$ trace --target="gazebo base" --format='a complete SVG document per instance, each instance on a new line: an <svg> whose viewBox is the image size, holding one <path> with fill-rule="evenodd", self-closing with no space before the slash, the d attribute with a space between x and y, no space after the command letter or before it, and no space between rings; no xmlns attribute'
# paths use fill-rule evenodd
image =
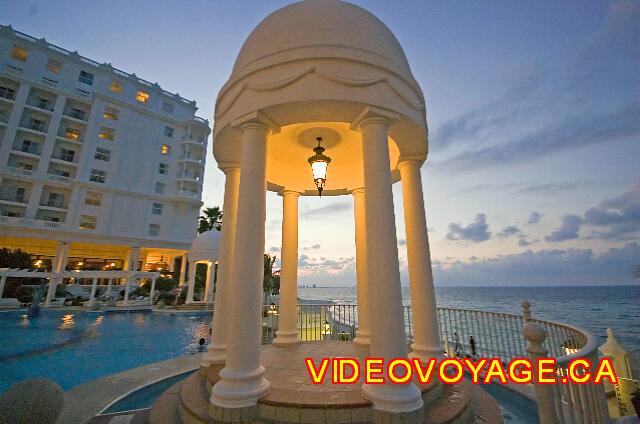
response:
<svg viewBox="0 0 640 424"><path fill-rule="evenodd" d="M482 390L465 382L456 386L443 386L434 379L434 384L419 387L423 393L424 411L402 414L391 414L373 409L370 402L361 395L361 383L335 386L331 384L329 368L324 384L312 385L303 358L311 357L317 362L324 357L352 357L363 358L368 355L368 349L349 342L310 342L284 347L271 345L262 347L262 363L266 370L265 376L272 386L269 394L259 400L257 405L249 408L231 409L216 407L209 402L211 387L218 379L218 373L224 365L214 365L201 370L165 392L154 404L149 419L149 424L174 423L207 423L216 422L334 424L373 423L414 423L423 422L433 424L474 422L474 416L480 416L485 422L502 423L500 409L496 402Z"/></svg>

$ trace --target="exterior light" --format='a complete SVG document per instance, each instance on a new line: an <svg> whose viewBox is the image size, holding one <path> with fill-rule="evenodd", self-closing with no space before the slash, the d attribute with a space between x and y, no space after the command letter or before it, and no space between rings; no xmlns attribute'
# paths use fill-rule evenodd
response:
<svg viewBox="0 0 640 424"><path fill-rule="evenodd" d="M331 334L331 324L327 321L325 321L323 325L323 330L322 334L326 335Z"/></svg>
<svg viewBox="0 0 640 424"><path fill-rule="evenodd" d="M330 162L331 162L331 158L325 155L324 154L325 148L321 147L322 137L317 137L318 145L312 150L316 153L314 155L308 158L308 161L311 166L313 174L314 181L318 190L320 196L321 196L326 182L327 168Z"/></svg>

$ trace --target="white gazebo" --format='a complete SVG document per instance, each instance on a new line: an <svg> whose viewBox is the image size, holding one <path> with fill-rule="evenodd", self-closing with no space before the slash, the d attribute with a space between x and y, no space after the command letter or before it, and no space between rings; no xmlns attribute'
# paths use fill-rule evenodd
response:
<svg viewBox="0 0 640 424"><path fill-rule="evenodd" d="M358 6L335 0L307 0L281 8L262 21L243 44L229 80L220 91L216 102L213 153L226 178L224 201L224 224L220 246L220 269L211 346L201 362L204 368L224 363L211 392L211 408L217 420L228 416L218 411L237 411L252 407L271 390L261 360L261 314L266 190L277 192L283 199L282 263L279 328L274 344L281 347L283 356L300 342L296 325L298 236L298 200L304 196L328 196L352 196L354 203L357 272L358 332L355 343L368 349L368 355L388 360L409 355L427 358L441 355L420 169L428 154L427 128L424 96L394 35L379 19ZM415 341L410 352L406 348L392 185L400 180L402 184ZM423 404L421 392L413 383L362 385L362 394L379 413L421 415ZM326 175L322 175L322 164L314 164L314 177L309 164L315 160L326 162L331 159ZM308 161L320 139L323 150L314 151L322 157Z"/></svg>
<svg viewBox="0 0 640 424"><path fill-rule="evenodd" d="M207 264L207 270L205 280L205 288L203 301L208 304L213 303L214 294L214 279L215 275L214 268L218 260L221 232L217 230L210 230L197 235L192 243L191 248L188 254L189 267L188 272L188 281L186 301L185 302L189 304L194 302L194 294L196 270L197 264L202 263Z"/></svg>

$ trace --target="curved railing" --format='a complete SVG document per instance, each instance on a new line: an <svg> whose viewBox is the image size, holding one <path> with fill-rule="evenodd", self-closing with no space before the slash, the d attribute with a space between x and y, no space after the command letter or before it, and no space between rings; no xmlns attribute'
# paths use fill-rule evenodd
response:
<svg viewBox="0 0 640 424"><path fill-rule="evenodd" d="M505 367L514 358L528 357L527 342L523 333L523 326L529 322L536 324L547 332L544 347L548 352L548 356L556 358L557 374L561 377L567 375L567 368L572 359L587 358L593 365L598 362L598 340L592 333L577 327L557 322L532 318L528 303L523 303L523 315L506 313L450 308L438 308L440 336L445 354L451 357L483 357L500 358ZM602 385L586 384L564 384L548 386L553 392L553 404L539 406L547 410L552 409L553 418L550 422L561 424L608 423L608 409L605 395ZM298 304L298 325L302 341L329 340L353 340L357 334L358 318L357 304L321 304ZM264 309L263 332L263 342L268 344L274 339L278 324L278 311L276 305L266 305ZM408 344L413 341L413 332L411 306L404 306L405 332Z"/></svg>

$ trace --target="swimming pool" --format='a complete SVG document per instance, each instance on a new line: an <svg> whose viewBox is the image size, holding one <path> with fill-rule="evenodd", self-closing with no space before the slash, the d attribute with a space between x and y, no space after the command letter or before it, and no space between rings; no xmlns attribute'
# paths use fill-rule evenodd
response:
<svg viewBox="0 0 640 424"><path fill-rule="evenodd" d="M197 341L203 337L208 341L211 319L210 313L197 315L174 315L146 312L76 312L44 310L38 318L27 318L24 311L0 312L0 334L3 340L0 347L0 394L13 384L29 378L43 377L53 380L66 390L100 377L151 363L201 351Z"/></svg>

